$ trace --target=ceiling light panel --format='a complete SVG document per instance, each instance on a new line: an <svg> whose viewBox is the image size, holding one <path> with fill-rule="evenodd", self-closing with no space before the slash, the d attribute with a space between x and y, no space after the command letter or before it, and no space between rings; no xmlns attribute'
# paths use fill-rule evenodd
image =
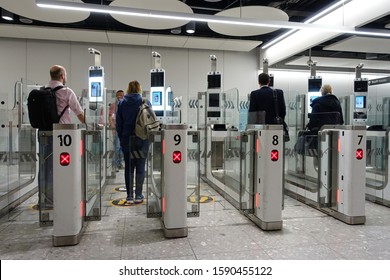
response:
<svg viewBox="0 0 390 280"><path fill-rule="evenodd" d="M289 18L287 14L283 11L279 9L270 7L262 6L247 6L243 7L240 7L228 9L218 13L214 16L222 16L238 18L262 20L271 20L288 22ZM233 36L252 36L264 34L272 32L279 29L279 28L262 27L258 26L252 26L230 25L218 23L214 23L210 22L212 23L208 23L209 27L214 31L221 34Z"/></svg>
<svg viewBox="0 0 390 280"><path fill-rule="evenodd" d="M54 10L48 12L48 11L37 6L35 0L0 0L0 3L2 7L20 16L31 19L41 21L53 23L70 23L79 22L84 20L88 18L91 13L87 11L83 11L75 13L74 11ZM62 0L63 2L78 3L85 3L81 0Z"/></svg>
<svg viewBox="0 0 390 280"><path fill-rule="evenodd" d="M192 9L187 5L181 1L173 0L116 0L109 4L112 7L118 7L149 10L152 9L157 11L170 12L177 12L189 14L193 13ZM162 20L158 18L138 17L130 17L127 15L111 14L115 19L124 24L135 27L140 28L152 30L157 30L170 29L181 26L186 24L191 20Z"/></svg>

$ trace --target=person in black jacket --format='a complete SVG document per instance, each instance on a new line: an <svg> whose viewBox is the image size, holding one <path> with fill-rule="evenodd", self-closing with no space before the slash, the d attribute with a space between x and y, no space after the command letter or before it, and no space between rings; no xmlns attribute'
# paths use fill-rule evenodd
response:
<svg viewBox="0 0 390 280"><path fill-rule="evenodd" d="M310 105L312 107L312 111L310 115L310 120L307 126L310 131L316 131L320 130L323 125L328 124L342 124L344 123L341 105L337 97L332 94L332 88L329 84L324 84L320 89L322 96L314 99Z"/></svg>
<svg viewBox="0 0 390 280"><path fill-rule="evenodd" d="M248 114L249 115L254 112L265 111L265 124L276 124L275 119L276 115L275 104L275 100L273 94L273 88L269 87L270 79L269 75L265 73L261 73L258 77L258 81L260 86L260 89L251 92L250 97L250 103L249 107ZM275 89L277 95L278 105L278 113L280 117L284 120L286 113L286 108L283 91L279 89Z"/></svg>

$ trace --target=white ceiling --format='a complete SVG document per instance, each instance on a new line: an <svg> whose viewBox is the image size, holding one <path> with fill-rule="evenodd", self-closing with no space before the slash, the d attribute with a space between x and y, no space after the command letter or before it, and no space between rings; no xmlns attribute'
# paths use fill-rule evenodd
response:
<svg viewBox="0 0 390 280"><path fill-rule="evenodd" d="M386 53L390 53L390 41L389 39L354 36L325 47L322 49L332 51L338 51L372 53L378 53L382 54Z"/></svg>
<svg viewBox="0 0 390 280"><path fill-rule="evenodd" d="M183 2L175 0L116 0L109 4L110 6L130 8L140 9L144 9L148 10L153 6L153 10L185 13L192 14L193 12L191 8ZM111 16L120 22L127 25L145 29L156 30L171 29L177 27L182 26L188 23L189 21L180 20L158 19L149 18L141 17L131 17L124 15L112 14Z"/></svg>
<svg viewBox="0 0 390 280"><path fill-rule="evenodd" d="M131 45L172 47L177 48L186 48L248 52L261 45L262 41L236 39L221 39L190 36L164 35L141 33L116 32L112 31L46 27L11 24L0 24L0 37L65 41ZM89 17L89 12L80 12L49 10L39 9L35 4L35 0L0 0L0 7L19 15L39 21L63 23L77 22L82 21ZM271 65L317 45L338 35L316 32L308 36L304 31L296 32L305 34L299 40L293 35L265 51L264 55L269 61ZM341 9L343 23L352 26L359 26L367 23L390 12L389 0L375 0L368 6L364 6L365 0L353 0ZM385 54L390 52L390 46L389 39L383 39L354 36L323 48L324 50L345 52L380 53ZM282 11L274 8L262 6L246 6L241 8L232 8L216 14L220 16L255 18L283 21L288 21L288 16ZM175 0L115 0L111 5L144 9L153 9L186 13L192 13L192 9L183 2ZM147 29L169 29L186 23L175 21L164 21L132 17L122 17L116 14L115 19L124 24ZM221 34L236 36L247 36L253 34L260 34L273 31L270 29L254 29L246 27L236 29L236 27L217 24L209 24L210 28ZM332 67L354 67L362 61L355 59L344 59L328 57L319 59L317 66ZM364 60L365 68L390 70L388 62L378 61L370 61ZM307 65L308 57L291 61L286 65ZM327 16L317 22L324 24L334 23ZM365 9L357 9L349 8L353 3ZM80 0L61 0L72 2L83 2Z"/></svg>
<svg viewBox="0 0 390 280"><path fill-rule="evenodd" d="M355 69L359 63L364 63L364 69L386 70L390 70L390 61L367 60L367 59L362 60L354 59L339 58L325 57L311 57L312 61L316 61L318 67L341 68ZM298 58L290 61L284 64L291 66L304 66L308 67L307 63L310 58L309 56L302 56Z"/></svg>
<svg viewBox="0 0 390 280"><path fill-rule="evenodd" d="M90 16L90 12L80 11L76 13L69 11L52 10L50 11L40 8L36 5L35 0L0 0L0 7L4 8L12 13L32 19L42 21L54 23L72 23L82 21L86 19ZM63 1L84 3L80 0L62 0Z"/></svg>
<svg viewBox="0 0 390 280"><path fill-rule="evenodd" d="M222 39L205 38L186 36L164 35L149 34L103 31L96 31L75 29L40 27L4 24L0 24L0 37L31 39L54 40L62 41L83 42L114 44L136 45L155 46L183 48L205 49L249 52L261 44L261 41Z"/></svg>
<svg viewBox="0 0 390 280"><path fill-rule="evenodd" d="M271 7L263 6L244 6L246 7L231 8L215 14L217 16L222 16L239 18L252 19L270 20L283 21L287 22L289 19L288 15L283 11L279 9ZM221 34L233 36L250 36L263 34L272 32L280 28L272 28L260 27L248 26L230 25L218 23L211 23L207 23L211 29L216 32Z"/></svg>

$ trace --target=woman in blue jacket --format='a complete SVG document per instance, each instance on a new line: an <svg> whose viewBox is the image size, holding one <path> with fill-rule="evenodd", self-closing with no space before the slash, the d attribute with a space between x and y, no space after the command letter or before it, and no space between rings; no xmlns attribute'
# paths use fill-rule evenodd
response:
<svg viewBox="0 0 390 280"><path fill-rule="evenodd" d="M129 82L127 93L119 103L116 115L116 128L122 150L124 155L125 167L125 172L124 172L127 195L125 204L130 205L134 203L142 203L144 198L142 191L145 175L145 166L148 149L148 140L142 140L135 135L135 123L139 107L142 101L142 91L140 83L136 80ZM133 191L134 187L134 177L135 179L135 200ZM147 99L147 103L150 107L151 105Z"/></svg>

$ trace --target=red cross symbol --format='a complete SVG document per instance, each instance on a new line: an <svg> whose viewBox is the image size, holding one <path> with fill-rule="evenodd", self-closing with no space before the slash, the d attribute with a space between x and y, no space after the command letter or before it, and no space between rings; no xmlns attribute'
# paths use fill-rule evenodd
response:
<svg viewBox="0 0 390 280"><path fill-rule="evenodd" d="M68 166L70 163L70 154L68 153L64 153L66 152L60 154L60 165L63 166Z"/></svg>

